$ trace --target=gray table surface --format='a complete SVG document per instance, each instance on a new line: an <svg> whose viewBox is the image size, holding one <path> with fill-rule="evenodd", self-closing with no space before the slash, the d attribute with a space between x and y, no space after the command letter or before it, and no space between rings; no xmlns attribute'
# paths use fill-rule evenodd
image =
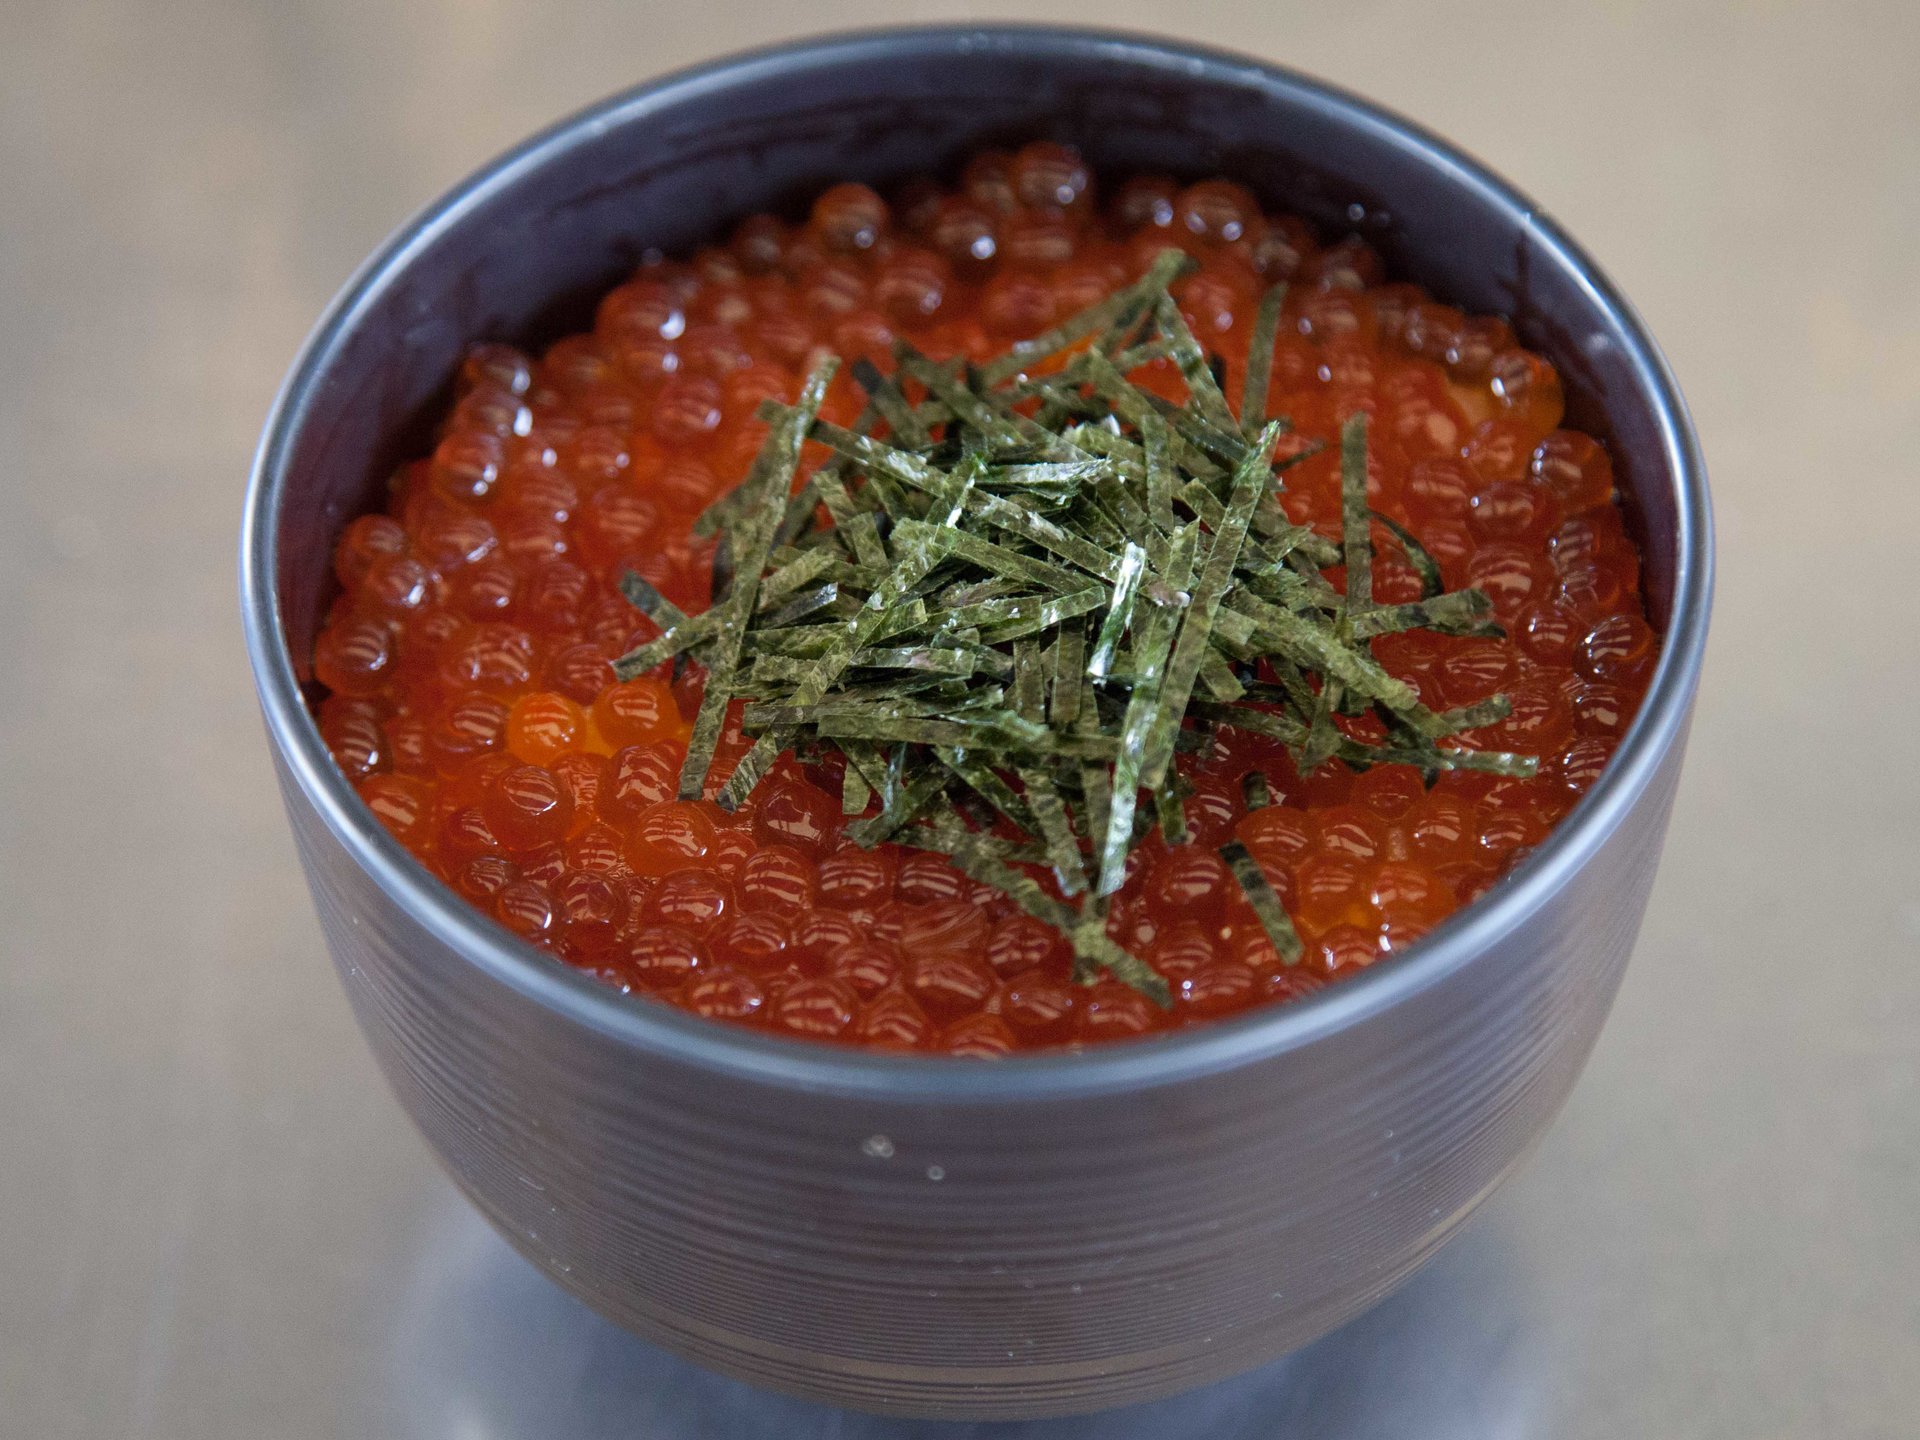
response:
<svg viewBox="0 0 1920 1440"><path fill-rule="evenodd" d="M381 4L368 0L9 1L0 8L0 1431L3 1437L879 1437L883 1436L1886 1437L1920 1435L1920 642L1912 596L1920 519L1920 7L1860 4L1221 3L1182 15L1192 34L1291 62L1363 90L1455 137L1526 187L1598 253L1662 338L1695 408L1717 484L1724 577L1705 686L1665 866L1626 987L1580 1088L1537 1159L1425 1274L1374 1313L1265 1373L1150 1410L1038 1428L891 1426L765 1397L689 1369L609 1328L533 1274L456 1197L379 1085L325 958L274 793L237 634L231 559L242 481L262 412L303 331L350 268L403 215L534 125L651 73L796 29L860 24L871 9L828 0L766 20L757 7L618 0ZM1166 8L1116 0L1099 13L1144 29L1169 23ZM967 8L907 3L901 17L967 16Z"/></svg>

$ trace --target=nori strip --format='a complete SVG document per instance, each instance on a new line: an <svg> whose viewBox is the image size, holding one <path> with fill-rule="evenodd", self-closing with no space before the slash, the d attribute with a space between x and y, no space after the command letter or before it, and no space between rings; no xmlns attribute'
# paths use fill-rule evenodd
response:
<svg viewBox="0 0 1920 1440"><path fill-rule="evenodd" d="M1059 627L1052 653L1052 669L1048 721L1057 728L1070 729L1075 725L1081 701L1086 635L1082 624L1063 624Z"/></svg>
<svg viewBox="0 0 1920 1440"><path fill-rule="evenodd" d="M711 610L690 617L653 639L611 662L616 678L622 681L630 680L651 670L663 662L706 642L721 630L722 620L718 610Z"/></svg>
<svg viewBox="0 0 1920 1440"><path fill-rule="evenodd" d="M729 702L745 630L755 605L767 555L773 546L774 500L787 495L805 436L823 401L839 362L830 356L816 363L802 386L800 398L786 422L771 429L755 467L760 474L750 477L744 489L751 489L746 517L739 531L740 574L723 603L710 613L719 615L718 630L709 662L707 682L678 783L680 799L700 798Z"/></svg>
<svg viewBox="0 0 1920 1440"><path fill-rule="evenodd" d="M1013 642L1014 669L1013 682L1008 693L1010 707L1025 720L1037 725L1043 722L1045 705L1045 681L1041 646L1029 639L1022 639Z"/></svg>
<svg viewBox="0 0 1920 1440"><path fill-rule="evenodd" d="M989 386L997 385L1023 372L1034 362L1064 350L1104 330L1110 329L1131 308L1153 303L1189 263L1186 254L1176 248L1163 249L1140 280L1087 307L1039 336L1017 342L1002 356L977 368L980 381Z"/></svg>
<svg viewBox="0 0 1920 1440"><path fill-rule="evenodd" d="M1156 303L1155 316L1172 348L1172 357L1188 387L1194 406L1203 421L1225 433L1237 433L1238 425L1231 413L1203 353L1172 296L1164 293Z"/></svg>
<svg viewBox="0 0 1920 1440"><path fill-rule="evenodd" d="M1085 866L1079 845L1073 834L1066 809L1051 776L1036 768L1022 768L1017 772L1024 788L1029 808L1044 843L1049 862L1064 894L1071 895L1082 893L1086 888Z"/></svg>
<svg viewBox="0 0 1920 1440"><path fill-rule="evenodd" d="M996 773L990 764L967 750L935 745L933 753L950 771L998 812L1030 835L1037 830L1035 817L1027 801Z"/></svg>
<svg viewBox="0 0 1920 1440"><path fill-rule="evenodd" d="M930 449L933 439L891 378L885 375L867 358L861 356L849 364L849 372L866 393L873 408L886 423L897 443L912 449Z"/></svg>
<svg viewBox="0 0 1920 1440"><path fill-rule="evenodd" d="M764 614L767 625L779 628L791 627L806 617L834 607L844 599L850 604L858 604L849 597L843 597L838 582L828 582L801 592L769 611L756 611ZM749 634L748 647L754 648L755 636Z"/></svg>
<svg viewBox="0 0 1920 1440"><path fill-rule="evenodd" d="M1341 486L1344 562L1346 569L1347 612L1350 617L1370 608L1374 604L1371 567L1370 512L1367 503L1367 483L1368 461L1366 412L1356 412L1343 424L1341 434Z"/></svg>
<svg viewBox="0 0 1920 1440"><path fill-rule="evenodd" d="M871 848L892 838L899 828L914 819L944 788L948 778L946 772L936 767L924 770L912 779L902 781L887 795L881 811L874 816L854 822L846 828L846 837L864 848Z"/></svg>
<svg viewBox="0 0 1920 1440"><path fill-rule="evenodd" d="M1376 512L1374 516L1400 543L1410 562L1422 580L1426 599L1439 597L1444 590L1444 580L1438 563L1415 536L1388 516Z"/></svg>
<svg viewBox="0 0 1920 1440"><path fill-rule="evenodd" d="M1095 892L1107 896L1117 891L1124 877L1125 858L1130 844L1148 732L1155 720L1161 675L1172 648L1173 635L1184 604L1152 604L1134 642L1134 682L1122 728L1105 833L1098 847L1098 879ZM1167 583L1182 589L1188 583L1198 527L1187 525L1177 532L1169 548Z"/></svg>
<svg viewBox="0 0 1920 1440"><path fill-rule="evenodd" d="M1103 969L1114 978L1145 995L1162 1009L1170 1009L1172 1002L1170 987L1166 977L1124 949L1105 934L1105 907L1097 910L1090 904L1081 911L1081 917L1069 934L1077 955L1095 969ZM1099 976L1090 970L1077 975L1082 984L1094 984Z"/></svg>
<svg viewBox="0 0 1920 1440"><path fill-rule="evenodd" d="M1209 633L1209 647L1202 655L1199 665L1197 683L1204 688L1211 699L1223 702L1230 702L1242 698L1246 692L1245 685L1234 672L1233 668L1214 643L1215 637Z"/></svg>
<svg viewBox="0 0 1920 1440"><path fill-rule="evenodd" d="M1115 577L1106 615L1098 633L1093 651L1087 662L1087 673L1095 678L1105 677L1111 668L1120 640L1130 624L1147 558L1145 551L1137 545L1128 542Z"/></svg>
<svg viewBox="0 0 1920 1440"><path fill-rule="evenodd" d="M1047 460L1076 461L1091 458L1057 433L1045 430L1029 418L1011 410L1002 411L942 369L900 342L895 343L902 371L926 384L931 392L951 409L960 421L978 431L996 446L1027 446Z"/></svg>
<svg viewBox="0 0 1920 1440"><path fill-rule="evenodd" d="M1145 477L1148 498L1147 511L1153 523L1163 531L1171 532L1176 523L1172 510L1173 476L1169 454L1171 438L1167 424L1156 414L1148 414L1142 427Z"/></svg>
<svg viewBox="0 0 1920 1440"><path fill-rule="evenodd" d="M1180 787L1173 785L1164 785L1152 791L1157 823L1168 846L1189 844L1191 837L1185 818L1184 796Z"/></svg>
<svg viewBox="0 0 1920 1440"><path fill-rule="evenodd" d="M1284 966L1298 965L1303 955L1302 943L1287 911L1257 863L1243 844L1236 839L1220 847L1218 852L1235 876Z"/></svg>
<svg viewBox="0 0 1920 1440"><path fill-rule="evenodd" d="M856 765L849 763L845 767L842 779L841 808L842 815L846 817L857 817L864 813L871 801L873 792L865 777Z"/></svg>
<svg viewBox="0 0 1920 1440"><path fill-rule="evenodd" d="M1142 781L1151 788L1163 785L1172 755L1172 737L1185 715L1192 688L1208 646L1210 629L1237 565L1253 510L1262 492L1267 472L1267 460L1283 429L1277 421L1266 425L1235 473L1223 522L1213 533L1205 564L1181 621L1180 630L1144 742Z"/></svg>
<svg viewBox="0 0 1920 1440"><path fill-rule="evenodd" d="M623 570L619 580L619 587L624 598L656 624L663 633L687 622L688 617L684 611L667 599L649 582L634 570Z"/></svg>
<svg viewBox="0 0 1920 1440"><path fill-rule="evenodd" d="M1288 287L1284 281L1269 288L1263 295L1256 310L1254 324L1250 335L1248 360L1244 379L1240 423L1241 432L1251 441L1266 424L1266 410L1279 322Z"/></svg>
<svg viewBox="0 0 1920 1440"><path fill-rule="evenodd" d="M1059 597L1049 601L1030 617L1004 621L981 627L982 640L995 644L1004 643L1049 631L1065 621L1087 613L1098 607L1102 597L1097 589L1090 588L1075 595Z"/></svg>
<svg viewBox="0 0 1920 1440"><path fill-rule="evenodd" d="M1333 723L1333 717L1340 709L1345 697L1341 681L1329 678L1324 681L1311 706L1307 726L1306 740L1297 757L1297 764L1302 773L1310 773L1333 756L1343 738L1342 733Z"/></svg>
<svg viewBox="0 0 1920 1440"><path fill-rule="evenodd" d="M1374 608L1350 618L1351 634L1357 640L1414 629L1426 629L1450 635L1478 634L1492 613L1491 602L1483 592L1472 588L1434 596L1421 601Z"/></svg>
<svg viewBox="0 0 1920 1440"><path fill-rule="evenodd" d="M1055 735L1039 726L1029 726L1010 710L995 710L959 718L939 719L859 711L792 706L774 708L760 713L761 724L778 727L808 723L821 736L966 748L998 749L1026 756L1065 756L1111 761L1121 747L1118 738L1104 735Z"/></svg>
<svg viewBox="0 0 1920 1440"><path fill-rule="evenodd" d="M824 577L844 562L834 550L820 548L803 552L786 563L768 572L760 581L760 595L756 610L771 610L785 597Z"/></svg>
<svg viewBox="0 0 1920 1440"><path fill-rule="evenodd" d="M807 535L814 524L820 504L817 487L810 477L789 497L774 535L774 545L789 545Z"/></svg>
<svg viewBox="0 0 1920 1440"><path fill-rule="evenodd" d="M1029 541L1099 578L1111 582L1115 580L1119 563L1116 556L1009 498L975 492L970 507L990 524Z"/></svg>
<svg viewBox="0 0 1920 1440"><path fill-rule="evenodd" d="M1058 592L1077 589L1084 584L1084 577L1067 569L1033 557L969 532L955 531L946 542L952 554L1000 577L1021 580L1031 585ZM894 535L909 537L917 535L927 528L927 522L904 520L896 523Z"/></svg>
<svg viewBox="0 0 1920 1440"><path fill-rule="evenodd" d="M1256 634L1266 633L1271 648L1372 700L1379 700L1400 714L1419 708L1418 695L1407 685L1387 673L1371 656L1342 640L1331 625L1279 608L1242 591L1232 594L1225 603L1256 622Z"/></svg>
<svg viewBox="0 0 1920 1440"><path fill-rule="evenodd" d="M1250 770L1242 778L1242 788L1245 805L1249 812L1266 807L1272 803L1270 784L1265 774L1257 770Z"/></svg>

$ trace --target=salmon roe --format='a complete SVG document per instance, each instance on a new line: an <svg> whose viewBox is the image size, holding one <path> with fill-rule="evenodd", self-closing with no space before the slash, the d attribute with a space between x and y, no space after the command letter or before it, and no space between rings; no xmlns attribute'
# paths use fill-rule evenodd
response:
<svg viewBox="0 0 1920 1440"><path fill-rule="evenodd" d="M1043 142L972 158L951 189L915 180L892 202L859 183L832 186L799 224L759 214L687 261L652 260L601 301L594 326L533 356L493 343L469 352L437 447L396 476L387 512L354 519L336 544L339 593L313 649L321 735L380 823L476 908L612 986L734 1024L880 1049L984 1056L1145 1036L1305 996L1406 948L1497 881L1596 782L1639 702L1659 653L1603 444L1562 424L1560 378L1497 317L1471 316L1383 276L1378 255L1353 236L1327 244L1232 181L1136 176L1104 193L1074 151ZM1199 262L1173 293L1240 396L1254 311L1268 286L1288 282L1266 411L1292 420L1279 455L1324 447L1286 472L1282 503L1293 521L1340 535L1339 426L1358 410L1371 416L1369 503L1422 541L1449 587L1485 590L1504 639L1401 632L1372 642L1381 664L1441 709L1508 694L1513 713L1463 741L1541 756L1540 775L1524 781L1450 771L1430 787L1408 766L1354 773L1338 761L1302 776L1278 742L1226 729L1177 761L1191 843L1169 848L1157 831L1136 848L1108 931L1168 978L1170 1009L1113 980L1078 986L1065 940L935 854L845 842L838 768L784 756L736 814L710 800L748 744L734 715L721 738L706 800L675 794L703 679L696 665L616 683L609 661L659 632L616 588L630 568L689 613L708 605L714 549L693 519L740 478L763 440L758 403L793 396L815 346L887 364L896 336L935 356L984 360L1136 278L1169 245ZM1306 958L1283 966L1216 849L1237 837L1294 916ZM1392 544L1375 561L1375 600L1418 600L1422 579ZM847 425L863 400L843 369L821 413ZM1173 399L1185 393L1171 361L1154 360L1134 380Z"/></svg>

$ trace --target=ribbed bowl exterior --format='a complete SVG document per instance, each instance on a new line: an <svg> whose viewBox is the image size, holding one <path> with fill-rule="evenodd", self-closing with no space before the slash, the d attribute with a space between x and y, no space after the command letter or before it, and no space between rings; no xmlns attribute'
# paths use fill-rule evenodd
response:
<svg viewBox="0 0 1920 1440"><path fill-rule="evenodd" d="M703 1364L783 1389L869 1410L974 1418L1066 1414L1157 1397L1247 1368L1318 1336L1388 1293L1445 1241L1538 1140L1571 1087L1608 1010L1646 903L1678 773L1707 615L1710 555L1704 476L1677 392L1640 325L1589 262L1518 196L1431 137L1341 94L1256 62L1129 37L1000 27L892 32L826 40L722 63L611 101L507 157L406 228L351 284L298 361L263 442L243 540L243 604L281 786L323 927L360 1024L396 1094L462 1189L521 1251L606 1316ZM467 911L383 835L327 761L299 694L336 528L376 494L387 464L417 442L455 357L469 339L552 334L633 262L639 242L687 245L730 217L848 175L882 180L943 163L992 138L1036 133L1078 141L1100 166L1240 175L1276 201L1335 219L1353 206L1399 268L1470 308L1501 309L1562 367L1575 416L1608 434L1639 532L1666 652L1642 716L1603 783L1516 875L1409 956L1309 1002L1166 1040L997 1064L863 1055L731 1031L596 988Z"/></svg>

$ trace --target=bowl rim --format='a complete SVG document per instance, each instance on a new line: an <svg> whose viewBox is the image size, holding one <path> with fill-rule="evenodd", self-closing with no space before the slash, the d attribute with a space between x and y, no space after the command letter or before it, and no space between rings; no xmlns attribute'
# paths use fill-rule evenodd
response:
<svg viewBox="0 0 1920 1440"><path fill-rule="evenodd" d="M1427 129L1343 89L1263 59L1161 36L1117 29L999 23L879 27L824 34L723 56L649 80L573 113L491 160L407 220L346 280L300 348L269 411L248 482L240 540L239 589L246 643L268 735L285 769L337 841L376 884L454 953L523 997L632 1050L767 1086L869 1100L969 1105L1059 1100L1174 1085L1301 1049L1402 1003L1436 985L1521 926L1586 863L1648 789L1668 752L1684 735L1704 650L1712 594L1712 520L1704 463L1690 416L1667 362L1631 305L1585 252L1517 188ZM1495 888L1455 913L1409 953L1305 999L1133 1042L1008 1056L990 1064L964 1058L866 1051L728 1025L608 988L494 923L434 876L380 826L329 755L302 695L284 634L276 579L279 511L289 458L319 378L360 319L417 254L491 198L607 129L632 124L714 90L791 81L795 71L895 53L903 46L931 53L1017 47L1023 58L1073 57L1187 75L1210 74L1264 87L1415 157L1517 218L1529 242L1577 276L1591 305L1618 327L1659 422L1660 443L1676 483L1676 562L1670 618L1660 659L1638 713L1596 785Z"/></svg>

